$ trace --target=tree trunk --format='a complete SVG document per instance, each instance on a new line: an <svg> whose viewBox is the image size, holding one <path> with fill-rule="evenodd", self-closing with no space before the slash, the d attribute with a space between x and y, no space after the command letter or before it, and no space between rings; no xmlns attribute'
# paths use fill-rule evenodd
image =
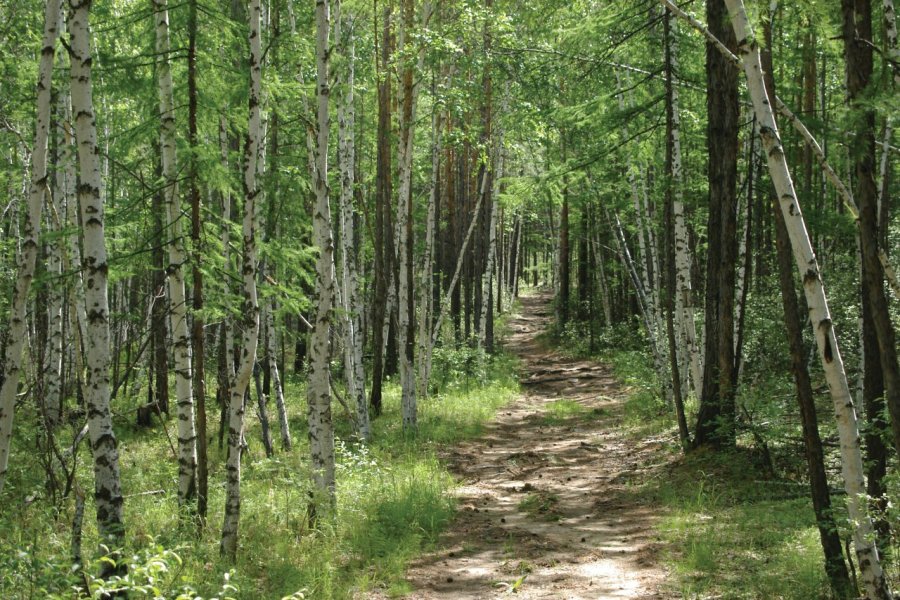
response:
<svg viewBox="0 0 900 600"><path fill-rule="evenodd" d="M735 279L736 230L736 189L739 113L737 69L709 42L706 47L708 124L707 133L709 198L708 245L706 288L706 318L704 372L695 442L697 446L707 445L723 448L733 447L735 440L734 337L733 316ZM728 13L720 0L707 0L707 21L711 34L722 40L727 47L735 48L734 35L728 24Z"/></svg>
<svg viewBox="0 0 900 600"><path fill-rule="evenodd" d="M22 239L18 257L18 273L10 313L0 392L0 491L2 491L7 473L16 397L18 390L26 326L26 305L38 255L43 202L48 189L47 162L50 127L51 83L56 44L60 26L60 0L47 0L45 7L44 26L37 86L37 113L34 144L32 155L31 181L24 229L19 233ZM86 26L86 7L80 22Z"/></svg>
<svg viewBox="0 0 900 600"><path fill-rule="evenodd" d="M344 368L348 394L356 411L355 420L358 436L363 440L368 440L371 435L367 401L365 391L365 377L363 361L363 338L361 328L361 316L363 308L360 298L360 286L354 215L355 119L354 92L355 78L355 43L354 20L351 15L343 16L340 11L341 5L339 1L335 4L335 41L342 48L347 61L343 84L337 88L338 96L340 195L341 279L341 288L344 305L342 318L346 335L344 347ZM347 32L343 33L344 20L347 25Z"/></svg>
<svg viewBox="0 0 900 600"><path fill-rule="evenodd" d="M201 215L202 210L196 157L198 128L197 120L198 98L196 65L197 11L197 0L189 0L188 15L188 140L191 151L189 162L189 193L191 205L192 316L191 345L193 354L192 371L192 389L196 410L197 494L197 511L202 524L206 519L208 503L208 468L205 372L205 353L204 320L202 313L204 307L202 262L203 258L202 226Z"/></svg>
<svg viewBox="0 0 900 600"><path fill-rule="evenodd" d="M856 131L850 146L851 158L854 162L857 185L855 197L858 203L863 292L868 298L871 320L863 323L873 325L878 344L881 369L884 387L884 398L891 416L891 427L895 449L900 455L900 364L898 360L895 334L884 286L884 271L879 257L878 194L875 179L875 111L857 105L858 101L865 96L873 70L873 60L871 43L872 33L871 0L842 0L844 17L843 28L847 74L847 92ZM869 359L867 368L877 367L879 364Z"/></svg>
<svg viewBox="0 0 900 600"><path fill-rule="evenodd" d="M108 271L104 229L104 208L101 193L101 180L92 92L89 12L91 4L90 0L79 3L70 0L71 11L69 21L71 56L71 91L80 179L78 194L83 226L83 269L85 280L85 302L87 317L85 352L87 372L85 387L90 443L94 459L95 499L100 540L110 548L119 548L124 540L123 499L121 491L116 437L112 427L109 372L110 362Z"/></svg>
<svg viewBox="0 0 900 600"><path fill-rule="evenodd" d="M236 560L241 501L241 460L245 405L245 396L255 363L260 328L259 307L256 282L258 261L257 254L258 217L260 188L257 181L257 173L261 128L260 104L261 92L261 64L262 56L260 34L260 0L250 0L248 16L249 24L249 66L250 74L248 107L249 125L245 148L244 188L243 249L241 274L243 283L244 301L241 313L243 320L243 337L239 366L231 380L228 416L228 453L226 465L226 482L225 505L220 552L226 558L232 561Z"/></svg>
<svg viewBox="0 0 900 600"><path fill-rule="evenodd" d="M391 174L391 145L389 141L391 130L391 77L388 70L391 59L391 13L390 4L385 4L382 17L383 27L381 42L380 73L378 73L378 107L376 181L375 203L374 248L375 296L373 304L372 327L373 331L372 342L372 382L370 403L375 415L380 415L382 411L382 381L384 374L384 366L385 322L390 317L386 309L388 294L388 286L390 278L388 274L392 261L388 252L385 232L389 230L384 218L390 204L392 195Z"/></svg>
<svg viewBox="0 0 900 600"><path fill-rule="evenodd" d="M183 265L187 262L182 233L180 198L178 187L178 169L176 163L176 128L173 93L173 83L169 60L170 49L167 0L153 0L156 23L156 44L160 123L160 141L162 173L169 240L167 245L169 263L166 269L168 275L169 309L173 335L178 439L178 502L183 504L193 501L196 493L196 477L197 461L191 366L191 339L188 326Z"/></svg>
<svg viewBox="0 0 900 600"><path fill-rule="evenodd" d="M726 0L729 9L757 119L760 125L760 137L790 239L796 264L801 274L809 312L822 364L833 400L840 441L843 475L846 487L851 522L855 523L854 534L858 563L867 595L872 600L887 600L892 596L882 570L877 548L873 540L873 529L866 502L859 434L857 419L825 294L820 272L796 195L767 92L765 88L758 44L754 38L741 0Z"/></svg>
<svg viewBox="0 0 900 600"><path fill-rule="evenodd" d="M315 318L310 338L309 359L309 379L307 395L311 469L314 486L329 508L333 508L335 501L335 473L334 436L331 409L329 332L334 299L333 246L327 172L329 125L329 57L331 49L329 45L330 13L328 0L316 0L317 116L318 125L315 161L316 166L315 179L316 205L313 215L314 246L319 250L316 267ZM315 499L311 509L315 515Z"/></svg>
<svg viewBox="0 0 900 600"><path fill-rule="evenodd" d="M676 62L677 45L674 39L676 34L674 16L667 12L664 16L665 58L667 71L666 84L666 121L667 133L666 156L666 174L670 182L666 190L666 204L665 208L667 245L665 249L667 282L666 311L666 322L673 395L681 445L686 451L690 445L690 437L683 403L681 375L682 371L679 361L678 344L680 338L676 334L675 322L677 309L683 309L684 301L676 301L681 293L679 274L679 260L684 260L683 254L686 249L677 246L685 241L679 238L679 234L684 234L683 210L681 216L681 231L679 232L676 222L675 202L681 203L681 168L679 123L676 86L674 80L674 69ZM687 348L688 356L692 358L693 348ZM683 315L679 313L679 325ZM691 291L688 284L688 298Z"/></svg>

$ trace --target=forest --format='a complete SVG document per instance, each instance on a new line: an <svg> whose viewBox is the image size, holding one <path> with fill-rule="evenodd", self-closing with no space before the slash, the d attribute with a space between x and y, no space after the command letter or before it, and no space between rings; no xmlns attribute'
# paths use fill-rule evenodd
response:
<svg viewBox="0 0 900 600"><path fill-rule="evenodd" d="M230 0L0 0L0 599L310 599L615 598L890 600L900 594L900 275L900 142L900 50L894 0Z"/></svg>

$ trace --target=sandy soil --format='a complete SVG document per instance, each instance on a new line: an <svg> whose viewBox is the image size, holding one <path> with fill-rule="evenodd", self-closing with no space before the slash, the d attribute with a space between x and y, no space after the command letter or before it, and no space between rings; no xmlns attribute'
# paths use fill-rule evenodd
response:
<svg viewBox="0 0 900 600"><path fill-rule="evenodd" d="M481 438L454 449L443 456L462 484L458 491L460 513L433 551L414 562L407 575L413 591L408 600L496 598L511 595L531 599L663 599L676 597L662 589L666 575L658 557L661 544L653 528L657 510L635 492L636 484L655 474L656 466L666 462L663 439L627 439L619 429L624 391L604 364L568 358L543 346L536 337L551 320L550 297L539 295L523 298L521 315L514 319L506 346L522 359L521 380L524 394L500 413ZM582 404L581 416L554 418L547 408L562 399Z"/></svg>

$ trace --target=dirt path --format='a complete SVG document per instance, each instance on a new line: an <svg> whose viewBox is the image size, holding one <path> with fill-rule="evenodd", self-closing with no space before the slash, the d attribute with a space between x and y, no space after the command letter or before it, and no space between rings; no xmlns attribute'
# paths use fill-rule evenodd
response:
<svg viewBox="0 0 900 600"><path fill-rule="evenodd" d="M653 529L654 508L641 502L632 485L650 475L645 465L665 462L661 440L628 440L618 431L624 393L605 365L567 358L542 346L536 338L551 320L548 296L523 297L522 315L512 321L507 347L521 357L524 395L501 412L482 438L456 448L445 457L463 484L459 491L460 514L435 551L414 562L407 577L414 590L408 600L497 598L516 592L516 597L532 599L663 599L675 596L659 591L665 577L658 558L659 544Z"/></svg>

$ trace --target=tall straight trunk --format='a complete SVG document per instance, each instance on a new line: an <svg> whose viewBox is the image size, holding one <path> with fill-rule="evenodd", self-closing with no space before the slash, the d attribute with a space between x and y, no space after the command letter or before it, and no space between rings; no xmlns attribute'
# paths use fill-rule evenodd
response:
<svg viewBox="0 0 900 600"><path fill-rule="evenodd" d="M675 198L681 201L680 177L681 173L680 136L676 86L674 80L674 67L676 63L677 48L674 28L675 18L667 12L664 16L665 62L667 70L666 85L666 125L667 133L666 156L666 172L669 182L665 197L666 236L666 324L673 394L680 439L683 449L688 450L690 443L690 435L686 419L682 393L681 368L678 351L680 336L676 336L676 309L683 309L683 301L678 300L681 291L677 263L685 258L677 256L679 252L684 253L684 248L678 248L679 234L683 232L683 213L680 233L675 225ZM693 349L688 347L689 358ZM678 313L679 325L682 314Z"/></svg>
<svg viewBox="0 0 900 600"><path fill-rule="evenodd" d="M355 110L354 99L355 71L355 43L354 20L352 15L341 15L341 5L339 1L335 4L335 41L343 50L346 60L343 85L338 87L338 97L340 196L341 288L343 303L343 323L345 332L344 357L344 368L348 394L356 411L355 422L358 437L367 441L371 435L367 400L365 392L365 377L363 361L363 337L361 327L362 310L358 258L356 242L354 199L355 185ZM343 31L345 20L347 27L346 35Z"/></svg>
<svg viewBox="0 0 900 600"><path fill-rule="evenodd" d="M53 192L47 196L47 203L51 210L48 220L48 229L56 234L52 240L48 240L46 247L47 259L47 274L51 280L47 290L47 346L43 368L44 390L43 418L49 428L56 428L63 416L62 406L64 377L64 351L63 341L65 332L64 319L65 289L61 279L65 272L63 266L65 249L64 240L60 235L64 229L63 221L66 184L65 170L61 165L61 155L66 143L65 126L61 120L65 118L65 110L62 103L58 101L56 113L56 151L55 162L57 166L54 179Z"/></svg>
<svg viewBox="0 0 900 600"><path fill-rule="evenodd" d="M91 4L90 0L79 3L70 0L71 11L68 23L71 52L71 92L80 180L78 195L83 226L83 251L82 264L85 281L85 302L87 317L85 348L86 377L85 388L90 442L93 455L95 483L95 499L99 534L102 542L112 548L120 547L124 540L123 499L121 491L116 437L112 427L109 372L110 358L108 285L108 265L105 245L104 222L104 208L101 193L101 180L92 92L89 12Z"/></svg>
<svg viewBox="0 0 900 600"><path fill-rule="evenodd" d="M429 336L435 304L440 299L434 291L440 292L439 285L435 291L434 266L441 261L435 259L435 250L437 245L436 230L440 202L439 183L441 165L443 114L441 107L434 107L432 118L432 169L426 229L425 248L420 276L420 296L418 353L417 357L418 395L423 398L427 396L432 362L432 349Z"/></svg>
<svg viewBox="0 0 900 600"><path fill-rule="evenodd" d="M666 17L668 32L666 51L668 71L667 84L669 90L671 110L670 142L672 149L671 180L673 188L672 211L674 234L674 256L676 272L675 289L675 308L678 321L679 340L684 340L681 344L688 356L689 370L695 393L699 394L702 387L702 374L701 357L694 320L693 297L691 286L691 265L692 259L684 213L684 199L679 91L674 81L679 69L678 56L678 32L674 15L668 12Z"/></svg>
<svg viewBox="0 0 900 600"><path fill-rule="evenodd" d="M222 447L226 424L229 420L229 394L235 372L234 347L234 333L230 318L226 317L221 321L219 337L220 335L217 375L217 399L220 405L219 448ZM224 271L228 273L232 272L231 239L232 211L232 197L230 192L226 191L222 195L222 221L220 233L220 239L223 250L222 263ZM227 170L230 166L228 156L229 144L226 119L223 112L219 119L219 141L220 159L223 167ZM223 278L222 287L222 292L227 293L231 291L229 278Z"/></svg>
<svg viewBox="0 0 900 600"><path fill-rule="evenodd" d="M704 369L695 444L730 448L735 442L735 394L733 309L734 305L736 238L736 190L739 114L737 69L709 42L706 47L707 99L708 126L707 134L709 198L708 245L706 288L706 331ZM721 0L707 0L706 8L709 31L728 47L735 48L734 34L728 24L728 14Z"/></svg>
<svg viewBox="0 0 900 600"><path fill-rule="evenodd" d="M333 241L331 231L331 215L327 177L329 124L329 54L330 11L328 0L316 0L317 108L317 138L315 158L315 181L316 205L313 215L313 229L314 245L319 251L316 263L315 319L310 337L309 358L309 379L307 395L311 471L315 489L324 498L328 508L333 508L335 501L335 471L334 436L331 409L329 332L335 292L333 268Z"/></svg>
<svg viewBox="0 0 900 600"><path fill-rule="evenodd" d="M757 120L760 125L760 137L791 243L796 264L801 274L809 312L822 365L832 398L839 432L842 468L851 522L855 524L854 537L858 562L867 597L873 600L887 600L891 594L883 573L876 545L873 539L873 525L868 512L857 418L827 301L818 265L800 208L779 135L768 93L765 87L758 44L755 40L741 0L726 0L732 21Z"/></svg>
<svg viewBox="0 0 900 600"><path fill-rule="evenodd" d="M169 22L167 0L153 0L156 20L156 43L160 125L160 144L164 199L167 221L169 263L166 269L168 275L169 309L173 336L176 396L178 453L178 504L184 504L193 500L196 493L196 480L197 460L191 365L191 339L188 325L183 264L187 262L182 233L180 198L178 186L178 168L176 164L176 122L174 110L173 82L169 61L170 46L169 39Z"/></svg>
<svg viewBox="0 0 900 600"><path fill-rule="evenodd" d="M26 307L39 249L38 240L40 233L43 203L48 190L47 161L50 129L51 83L56 42L59 36L60 20L60 0L47 0L45 7L44 25L37 85L37 102L35 138L32 154L31 180L24 229L20 232L21 242L17 257L18 271L14 294L10 312L0 391L0 491L2 491L6 478L12 432L15 403L18 388L26 328Z"/></svg>
<svg viewBox="0 0 900 600"><path fill-rule="evenodd" d="M896 339L885 290L883 267L879 257L878 194L875 179L875 115L873 110L857 105L866 93L873 70L872 39L871 0L842 0L848 100L851 104L855 133L850 148L857 181L856 198L858 203L863 292L868 298L871 320L878 343L880 362L869 360L866 368L881 368L884 387L884 398L891 416L891 426L895 451L900 452L900 365L897 354Z"/></svg>
<svg viewBox="0 0 900 600"><path fill-rule="evenodd" d="M880 242L885 249L888 245L887 241L889 209L888 192L890 184L890 165L891 143L896 115L888 114L885 121L883 138L881 143L882 151L879 172L879 184L878 205L879 225L881 236ZM896 14L893 0L883 0L883 14L887 52L893 71L893 84L895 93L900 84L900 43L898 43L898 29L896 23ZM895 288L895 293L900 300L900 292Z"/></svg>
<svg viewBox="0 0 900 600"><path fill-rule="evenodd" d="M197 11L197 0L190 0L188 8L188 142L191 149L189 161L189 193L191 208L192 318L191 343L193 355L192 372L192 389L196 410L197 494L198 503L197 510L202 523L206 519L208 503L208 486L207 419L206 412L204 320L202 312L204 307L202 262L203 256L201 214L202 210L196 157L198 128L197 122L198 98L196 65Z"/></svg>
<svg viewBox="0 0 900 600"><path fill-rule="evenodd" d="M228 411L228 452L226 466L225 506L220 547L220 554L232 561L236 560L241 501L241 460L245 405L245 396L255 363L260 329L260 315L256 281L258 262L257 252L258 216L261 190L257 180L261 125L260 111L262 55L260 35L260 0L250 0L248 15L249 27L249 99L248 104L249 122L244 154L244 211L242 227L243 249L241 273L244 298L241 314L243 321L242 347L238 366L231 380Z"/></svg>
<svg viewBox="0 0 900 600"><path fill-rule="evenodd" d="M391 203L392 192L391 177L391 146L389 142L391 130L391 77L388 71L391 58L391 13L390 4L386 3L382 15L383 29L381 37L380 60L375 59L380 70L378 74L378 106L376 179L374 233L374 260L375 284L372 320L372 383L370 397L370 404L375 415L380 415L382 410L382 381L384 374L384 364L385 324L390 315L386 310L388 295L389 271L392 260L387 250L386 231L388 231L385 215Z"/></svg>
<svg viewBox="0 0 900 600"><path fill-rule="evenodd" d="M568 178L564 178L562 197L562 205L560 211L559 242L558 246L559 250L558 262L559 272L559 287L557 312L560 330L563 330L569 319L570 271L569 209L569 189Z"/></svg>
<svg viewBox="0 0 900 600"><path fill-rule="evenodd" d="M491 208L488 229L485 268L482 277L482 286L485 296L480 316L481 345L488 352L493 352L493 339L491 323L492 310L492 281L494 276L497 239L498 215L500 211L499 200L499 181L503 176L503 136L501 131L494 131L496 137L492 170L490 177L491 184L490 195Z"/></svg>
<svg viewBox="0 0 900 600"><path fill-rule="evenodd" d="M404 430L415 430L417 425L416 379L414 365L415 335L414 298L413 237L412 168L418 85L415 80L414 65L408 62L401 75L401 111L398 161L399 165L399 184L396 228L398 244L397 254L399 275L397 293L399 366L400 372L402 419ZM404 0L402 6L402 24L400 46L403 51L413 48L412 38L415 12L414 0ZM419 44L415 67L421 72L424 60L425 44ZM426 1L423 6L423 29L430 17L431 3Z"/></svg>

